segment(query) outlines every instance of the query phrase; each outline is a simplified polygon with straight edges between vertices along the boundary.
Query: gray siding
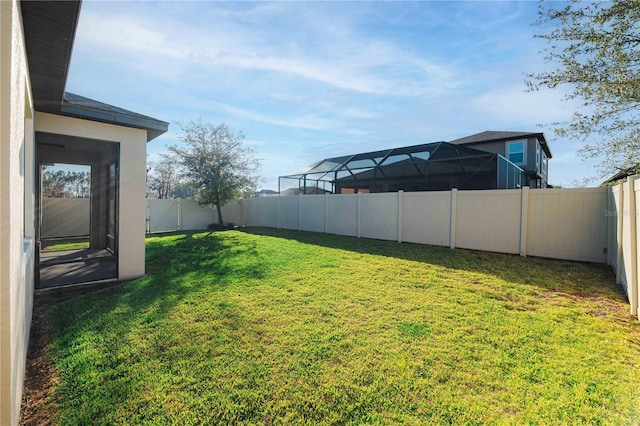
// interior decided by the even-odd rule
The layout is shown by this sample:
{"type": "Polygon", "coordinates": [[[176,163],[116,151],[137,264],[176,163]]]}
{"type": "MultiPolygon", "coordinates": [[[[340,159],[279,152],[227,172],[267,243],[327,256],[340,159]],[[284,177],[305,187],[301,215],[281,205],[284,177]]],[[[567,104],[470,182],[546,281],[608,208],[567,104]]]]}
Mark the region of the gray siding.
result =
{"type": "MultiPolygon", "coordinates": [[[[539,162],[537,162],[536,151],[536,145],[539,145],[538,140],[534,137],[526,139],[526,163],[519,166],[528,172],[534,172],[539,173],[541,170],[542,155],[539,162]]],[[[507,143],[523,139],[516,139],[511,141],[503,141],[471,144],[473,148],[493,153],[499,154],[507,158],[507,143]]]]}

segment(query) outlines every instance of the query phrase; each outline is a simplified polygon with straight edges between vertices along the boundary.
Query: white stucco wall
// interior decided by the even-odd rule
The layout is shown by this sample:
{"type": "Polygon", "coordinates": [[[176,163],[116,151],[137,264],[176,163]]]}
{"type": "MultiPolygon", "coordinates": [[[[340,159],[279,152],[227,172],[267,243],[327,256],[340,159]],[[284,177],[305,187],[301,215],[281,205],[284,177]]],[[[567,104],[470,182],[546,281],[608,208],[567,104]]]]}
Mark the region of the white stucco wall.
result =
{"type": "Polygon", "coordinates": [[[139,277],[145,274],[144,257],[146,205],[145,196],[146,162],[146,146],[147,136],[145,130],[136,129],[120,126],[38,112],[35,117],[35,123],[36,131],[49,133],[66,135],[103,141],[116,142],[120,144],[119,217],[118,228],[119,247],[118,260],[118,279],[123,280],[139,277]]]}
{"type": "Polygon", "coordinates": [[[0,425],[12,425],[18,423],[32,310],[33,280],[33,241],[30,237],[34,234],[32,219],[25,222],[24,206],[30,207],[34,192],[33,142],[32,107],[19,3],[15,0],[0,1],[0,425]]]}

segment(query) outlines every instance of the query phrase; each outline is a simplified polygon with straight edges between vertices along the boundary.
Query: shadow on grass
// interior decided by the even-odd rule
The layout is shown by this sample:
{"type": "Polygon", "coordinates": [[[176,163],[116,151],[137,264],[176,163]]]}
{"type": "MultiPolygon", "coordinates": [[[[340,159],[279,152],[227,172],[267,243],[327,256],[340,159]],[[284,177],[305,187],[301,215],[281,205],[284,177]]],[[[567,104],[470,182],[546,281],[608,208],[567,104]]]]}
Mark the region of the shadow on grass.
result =
{"type": "MultiPolygon", "coordinates": [[[[53,401],[66,401],[61,406],[73,408],[74,412],[61,413],[65,419],[73,418],[79,424],[91,424],[109,417],[107,411],[128,399],[135,390],[136,378],[123,374],[119,365],[124,362],[133,363],[138,356],[133,348],[141,342],[131,342],[130,330],[149,330],[149,335],[159,327],[166,327],[166,320],[178,305],[198,292],[222,290],[233,280],[262,278],[266,272],[265,262],[258,256],[254,243],[219,237],[216,232],[194,237],[195,232],[151,235],[146,244],[146,276],[128,283],[62,302],[49,311],[46,320],[50,325],[46,342],[53,348],[55,368],[62,375],[53,401]],[[101,348],[98,350],[78,350],[86,347],[101,348]],[[231,262],[241,257],[242,263],[231,262]],[[154,237],[168,237],[157,241],[154,237]]],[[[150,338],[148,350],[162,357],[171,341],[150,338]]],[[[220,310],[229,308],[223,303],[219,303],[220,310]]]]}
{"type": "MultiPolygon", "coordinates": [[[[172,319],[172,315],[180,315],[180,310],[174,308],[183,303],[198,305],[199,299],[225,289],[230,285],[263,278],[268,274],[270,258],[258,250],[258,242],[234,233],[204,233],[198,231],[152,235],[146,242],[147,276],[129,283],[62,303],[55,308],[47,319],[51,324],[51,333],[48,340],[53,347],[55,368],[62,375],[54,397],[65,411],[61,416],[78,424],[92,424],[107,421],[111,410],[134,398],[135,392],[143,392],[145,384],[140,382],[131,366],[152,359],[154,364],[143,368],[168,368],[179,359],[171,359],[173,346],[179,345],[175,336],[182,332],[172,319]]],[[[453,270],[462,270],[482,274],[494,276],[511,283],[529,285],[541,292],[558,292],[577,298],[599,298],[621,301],[624,297],[607,266],[473,251],[347,237],[316,233],[257,228],[238,229],[247,234],[285,239],[315,246],[426,263],[453,270]]],[[[240,327],[235,306],[223,298],[211,305],[223,312],[229,328],[240,327]]],[[[408,330],[412,333],[424,332],[410,324],[408,330]]],[[[475,285],[471,277],[469,286],[475,285]]]]}
{"type": "Polygon", "coordinates": [[[238,228],[238,230],[250,234],[293,240],[303,243],[336,249],[426,263],[447,268],[494,276],[508,282],[534,286],[545,292],[553,292],[562,293],[574,298],[605,298],[620,301],[626,301],[626,297],[621,287],[615,283],[615,275],[608,265],[532,257],[523,257],[516,255],[461,249],[452,250],[447,247],[394,242],[362,238],[340,236],[329,234],[256,227],[238,228]]]}

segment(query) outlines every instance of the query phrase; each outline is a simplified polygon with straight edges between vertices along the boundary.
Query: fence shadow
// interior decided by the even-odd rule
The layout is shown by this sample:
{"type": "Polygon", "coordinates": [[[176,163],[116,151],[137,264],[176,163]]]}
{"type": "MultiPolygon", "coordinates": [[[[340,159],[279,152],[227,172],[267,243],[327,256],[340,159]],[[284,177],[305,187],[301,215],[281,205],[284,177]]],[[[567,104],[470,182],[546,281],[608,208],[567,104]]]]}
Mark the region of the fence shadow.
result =
{"type": "Polygon", "coordinates": [[[622,288],[615,283],[615,274],[608,265],[534,257],[522,257],[518,255],[460,249],[451,250],[447,247],[406,243],[334,235],[329,234],[258,227],[246,227],[237,229],[246,233],[294,240],[301,243],[362,253],[425,263],[439,266],[449,269],[462,270],[474,273],[490,275],[508,282],[533,286],[544,292],[562,293],[575,298],[603,298],[620,301],[626,301],[626,297],[622,288]]]}

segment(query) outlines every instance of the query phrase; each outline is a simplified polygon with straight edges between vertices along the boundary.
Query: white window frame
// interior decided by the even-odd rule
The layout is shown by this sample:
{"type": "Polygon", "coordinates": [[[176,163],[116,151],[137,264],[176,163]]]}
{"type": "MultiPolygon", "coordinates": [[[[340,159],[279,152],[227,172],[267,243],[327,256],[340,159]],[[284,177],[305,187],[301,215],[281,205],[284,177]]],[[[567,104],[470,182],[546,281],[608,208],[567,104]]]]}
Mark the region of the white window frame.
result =
{"type": "Polygon", "coordinates": [[[517,165],[527,165],[527,139],[522,139],[520,140],[516,140],[507,142],[506,151],[507,156],[506,156],[508,160],[517,165]],[[519,154],[520,151],[515,152],[511,152],[511,147],[517,143],[522,144],[522,148],[523,162],[518,162],[511,160],[511,154],[519,154]]]}
{"type": "Polygon", "coordinates": [[[541,157],[541,146],[539,142],[537,140],[536,142],[536,172],[540,172],[542,168],[541,157]]]}

